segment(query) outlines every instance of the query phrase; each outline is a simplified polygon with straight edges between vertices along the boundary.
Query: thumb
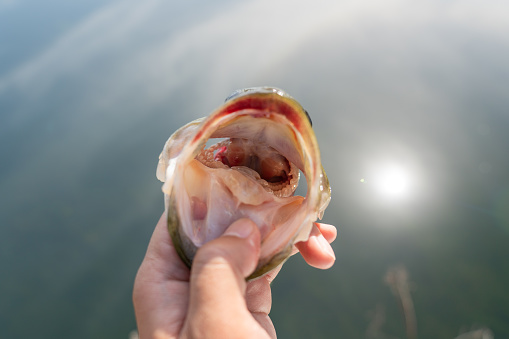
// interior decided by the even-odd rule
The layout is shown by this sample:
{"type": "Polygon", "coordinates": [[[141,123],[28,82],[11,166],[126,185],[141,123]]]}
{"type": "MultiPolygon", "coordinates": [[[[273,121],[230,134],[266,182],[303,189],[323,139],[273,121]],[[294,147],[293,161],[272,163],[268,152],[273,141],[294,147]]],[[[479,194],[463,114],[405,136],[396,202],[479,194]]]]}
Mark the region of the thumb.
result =
{"type": "Polygon", "coordinates": [[[230,226],[220,238],[211,241],[202,246],[197,252],[192,265],[190,281],[190,298],[186,329],[194,334],[190,337],[232,337],[232,324],[238,325],[239,330],[258,325],[247,309],[245,298],[246,286],[245,278],[254,271],[259,257],[260,249],[260,233],[255,223],[247,219],[239,219],[230,226]]]}

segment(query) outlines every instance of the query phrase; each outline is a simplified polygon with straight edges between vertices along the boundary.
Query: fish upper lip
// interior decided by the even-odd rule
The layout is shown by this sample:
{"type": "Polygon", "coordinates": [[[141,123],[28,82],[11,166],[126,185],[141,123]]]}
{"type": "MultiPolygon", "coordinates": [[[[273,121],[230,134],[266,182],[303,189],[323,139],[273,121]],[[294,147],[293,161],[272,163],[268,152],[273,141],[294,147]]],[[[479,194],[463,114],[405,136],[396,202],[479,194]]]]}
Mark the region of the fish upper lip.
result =
{"type": "Polygon", "coordinates": [[[266,86],[262,86],[260,87],[251,87],[240,89],[238,89],[232,92],[225,100],[225,102],[229,101],[233,99],[241,96],[250,92],[263,93],[274,93],[279,95],[283,97],[291,98],[293,99],[290,95],[283,90],[276,87],[266,86]]]}
{"type": "MultiPolygon", "coordinates": [[[[288,98],[297,101],[293,97],[283,90],[276,87],[264,86],[260,87],[250,87],[236,90],[229,95],[225,100],[225,103],[234,99],[236,99],[245,95],[253,94],[258,93],[264,93],[269,94],[273,93],[285,98],[288,98]]],[[[308,112],[306,109],[302,108],[311,126],[312,126],[312,121],[308,112]]]]}

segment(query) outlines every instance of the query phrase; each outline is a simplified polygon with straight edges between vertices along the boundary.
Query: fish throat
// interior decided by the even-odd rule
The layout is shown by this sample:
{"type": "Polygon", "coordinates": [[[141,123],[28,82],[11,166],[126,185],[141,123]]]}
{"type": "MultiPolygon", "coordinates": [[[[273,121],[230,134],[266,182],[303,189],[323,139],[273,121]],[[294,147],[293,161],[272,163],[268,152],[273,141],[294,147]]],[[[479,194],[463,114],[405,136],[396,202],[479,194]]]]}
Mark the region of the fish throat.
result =
{"type": "Polygon", "coordinates": [[[221,141],[207,148],[203,148],[196,158],[201,163],[209,168],[230,168],[237,171],[254,180],[263,187],[266,191],[271,193],[278,197],[287,197],[292,196],[298,186],[299,178],[299,169],[285,157],[275,149],[265,144],[241,138],[229,138],[229,139],[221,141]]]}

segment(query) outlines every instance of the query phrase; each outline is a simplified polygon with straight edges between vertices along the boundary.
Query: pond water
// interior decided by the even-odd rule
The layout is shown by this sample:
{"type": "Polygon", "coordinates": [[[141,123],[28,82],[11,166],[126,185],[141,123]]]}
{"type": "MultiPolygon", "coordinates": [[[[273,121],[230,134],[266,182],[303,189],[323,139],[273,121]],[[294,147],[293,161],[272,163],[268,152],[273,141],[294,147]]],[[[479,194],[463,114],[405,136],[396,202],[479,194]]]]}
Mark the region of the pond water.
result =
{"type": "Polygon", "coordinates": [[[127,338],[136,325],[131,304],[132,283],[153,228],[164,208],[160,183],[154,178],[158,155],[169,135],[185,123],[210,113],[236,88],[267,85],[283,88],[304,106],[311,116],[334,195],[323,221],[338,226],[338,238],[333,245],[338,260],[333,268],[324,272],[306,266],[296,255],[287,263],[273,285],[273,320],[280,338],[405,338],[405,323],[398,304],[402,292],[388,282],[397,271],[406,277],[403,284],[415,307],[417,332],[421,338],[451,338],[472,330],[489,328],[496,338],[509,337],[509,266],[506,259],[509,254],[509,71],[509,5],[501,1],[342,1],[187,1],[49,1],[0,1],[0,301],[1,338],[127,338]]]}

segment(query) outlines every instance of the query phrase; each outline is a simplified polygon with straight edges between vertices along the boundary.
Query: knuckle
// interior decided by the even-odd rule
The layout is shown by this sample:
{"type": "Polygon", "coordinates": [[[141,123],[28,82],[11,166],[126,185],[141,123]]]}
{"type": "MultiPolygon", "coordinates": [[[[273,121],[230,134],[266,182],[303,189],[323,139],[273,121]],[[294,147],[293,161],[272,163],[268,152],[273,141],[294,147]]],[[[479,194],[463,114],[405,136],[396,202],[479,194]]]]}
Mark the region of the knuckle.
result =
{"type": "Polygon", "coordinates": [[[207,244],[198,250],[194,260],[194,265],[201,271],[208,269],[215,271],[231,270],[233,265],[230,253],[226,250],[222,248],[215,246],[207,246],[207,244]]]}

